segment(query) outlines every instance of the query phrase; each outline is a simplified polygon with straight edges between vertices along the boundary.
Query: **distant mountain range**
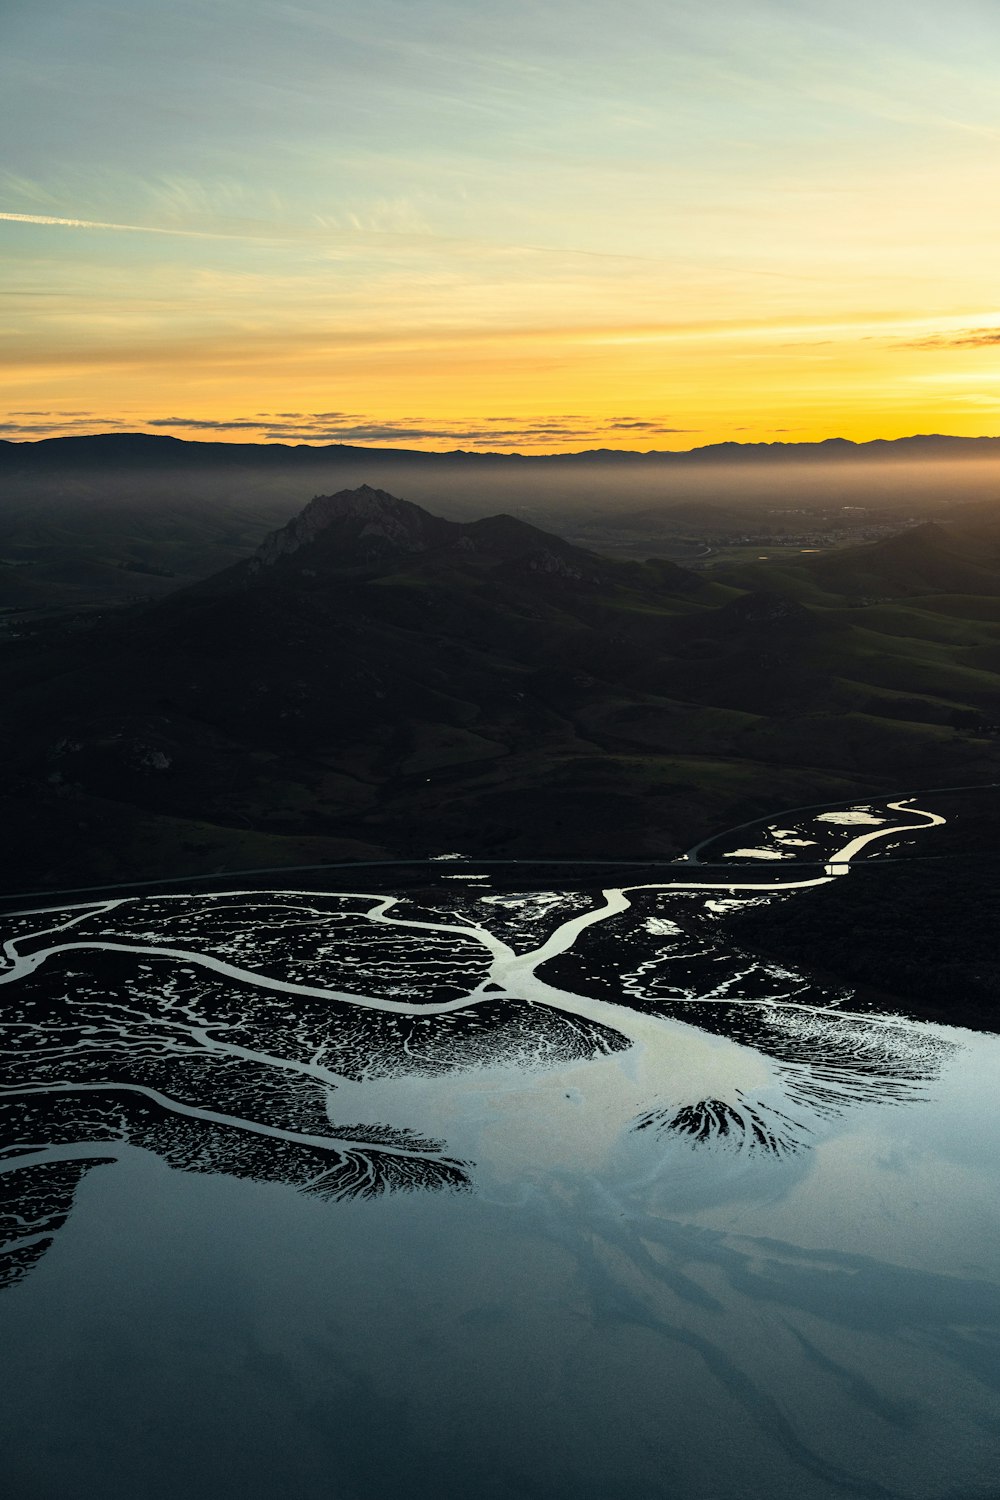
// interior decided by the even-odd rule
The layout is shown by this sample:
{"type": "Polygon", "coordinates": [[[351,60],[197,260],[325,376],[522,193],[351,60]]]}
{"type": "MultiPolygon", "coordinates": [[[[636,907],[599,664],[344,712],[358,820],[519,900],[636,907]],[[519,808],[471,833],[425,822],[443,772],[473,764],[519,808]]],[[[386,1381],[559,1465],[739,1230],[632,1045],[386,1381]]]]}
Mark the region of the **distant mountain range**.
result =
{"type": "Polygon", "coordinates": [[[456,523],[368,486],[317,498],[244,561],[154,603],[6,646],[0,655],[5,727],[0,745],[8,890],[346,858],[442,854],[628,858],[667,858],[708,831],[773,808],[940,781],[993,780],[1000,772],[1000,531],[926,525],[872,545],[703,576],[661,560],[628,563],[599,556],[508,515],[456,523]]]}
{"type": "Polygon", "coordinates": [[[269,532],[295,515],[309,498],[367,484],[402,495],[438,515],[465,522],[504,510],[587,547],[627,558],[669,556],[678,561],[711,555],[733,538],[804,537],[803,545],[842,545],[853,527],[897,527],[924,519],[946,520],[973,505],[996,506],[995,456],[1000,439],[911,438],[894,443],[715,445],[685,453],[590,453],[546,457],[361,447],[203,442],[139,433],[0,443],[0,610],[32,615],[90,610],[163,595],[249,556],[269,532]]]}
{"type": "Polygon", "coordinates": [[[815,442],[745,443],[730,441],[677,451],[639,451],[599,448],[576,453],[544,455],[453,450],[444,452],[338,444],[235,443],[186,439],[139,432],[73,436],[20,441],[0,440],[0,472],[19,473],[109,466],[155,468],[276,466],[327,467],[333,462],[352,464],[365,459],[406,464],[502,465],[537,464],[552,466],[610,463],[663,465],[821,462],[913,461],[1000,458],[1000,437],[961,437],[937,434],[917,435],[894,440],[877,439],[858,443],[841,437],[815,442]]]}

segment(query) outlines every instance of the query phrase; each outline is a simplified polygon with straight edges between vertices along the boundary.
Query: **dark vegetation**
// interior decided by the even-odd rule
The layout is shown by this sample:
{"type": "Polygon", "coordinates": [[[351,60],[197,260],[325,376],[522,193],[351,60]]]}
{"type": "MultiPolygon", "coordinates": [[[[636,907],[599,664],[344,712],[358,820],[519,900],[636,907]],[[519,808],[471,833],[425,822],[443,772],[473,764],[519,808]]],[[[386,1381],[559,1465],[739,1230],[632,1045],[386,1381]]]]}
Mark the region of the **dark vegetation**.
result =
{"type": "Polygon", "coordinates": [[[483,856],[666,859],[715,829],[786,806],[924,786],[1000,780],[1000,531],[994,521],[922,526],[862,547],[697,574],[663,559],[640,562],[599,556],[508,515],[456,522],[368,488],[317,501],[249,558],[197,583],[139,607],[35,627],[0,651],[0,685],[6,709],[1,744],[8,890],[343,859],[462,852],[483,856]]]}
{"type": "Polygon", "coordinates": [[[996,935],[1000,928],[1000,857],[994,854],[858,865],[850,878],[821,889],[812,900],[788,900],[738,915],[729,922],[731,941],[836,983],[857,987],[857,1002],[919,1018],[978,1029],[1000,1031],[1000,956],[996,935]]]}
{"type": "Polygon", "coordinates": [[[900,860],[880,855],[856,863],[849,878],[730,916],[727,926],[731,942],[857,991],[851,1008],[868,1006],[943,1023],[996,1031],[1000,1025],[1000,788],[931,795],[925,804],[946,817],[946,825],[920,837],[900,860]]]}

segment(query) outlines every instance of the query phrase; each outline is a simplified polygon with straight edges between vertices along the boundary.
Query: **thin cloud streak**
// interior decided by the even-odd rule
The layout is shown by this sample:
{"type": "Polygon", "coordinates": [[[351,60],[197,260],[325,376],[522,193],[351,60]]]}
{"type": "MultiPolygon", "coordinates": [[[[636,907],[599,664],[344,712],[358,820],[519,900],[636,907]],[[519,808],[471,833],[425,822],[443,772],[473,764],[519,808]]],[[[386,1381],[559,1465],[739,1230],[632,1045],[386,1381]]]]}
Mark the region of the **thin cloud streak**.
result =
{"type": "Polygon", "coordinates": [[[428,243],[464,246],[477,251],[488,248],[498,253],[516,253],[657,264],[670,264],[666,258],[585,249],[499,241],[475,237],[445,235],[419,230],[388,230],[365,227],[361,222],[347,226],[323,224],[316,229],[302,229],[292,234],[281,232],[270,234],[236,234],[226,231],[196,230],[92,220],[72,217],[0,211],[0,220],[33,225],[216,240],[242,240],[256,242],[287,243],[315,240],[344,240],[364,242],[370,240],[389,240],[399,243],[428,243]]]}
{"type": "Polygon", "coordinates": [[[0,220],[38,225],[94,230],[112,231],[203,239],[233,239],[242,237],[220,232],[187,230],[89,220],[48,215],[39,215],[0,211],[0,220]]]}
{"type": "Polygon", "coordinates": [[[445,442],[483,446],[500,442],[522,446],[531,446],[570,441],[601,441],[622,429],[641,429],[644,437],[658,436],[689,431],[660,422],[625,418],[613,420],[555,417],[528,419],[522,422],[510,418],[505,426],[498,426],[493,419],[466,421],[430,421],[415,417],[387,421],[368,416],[343,414],[304,414],[294,421],[266,418],[233,420],[178,417],[150,419],[145,425],[157,429],[209,432],[257,432],[258,440],[318,443],[380,443],[445,442]]]}
{"type": "Polygon", "coordinates": [[[774,320],[709,319],[640,325],[511,321],[502,324],[490,322],[394,324],[338,324],[305,327],[300,312],[283,326],[254,329],[187,325],[177,332],[165,322],[136,339],[110,322],[84,343],[77,336],[55,346],[16,329],[5,339],[6,370],[95,369],[104,367],[164,369],[193,362],[231,371],[266,356],[273,371],[280,367],[301,373],[307,363],[330,358],[400,356],[445,358],[452,352],[499,350],[508,357],[567,356],[582,348],[597,351],[672,344],[703,352],[713,345],[780,348],[790,336],[828,332],[843,341],[878,337],[874,331],[896,323],[897,333],[915,333],[930,322],[887,309],[867,316],[848,313],[839,321],[818,322],[808,316],[774,320]]]}
{"type": "Polygon", "coordinates": [[[995,326],[961,330],[951,334],[946,333],[929,337],[921,340],[907,342],[901,346],[911,349],[930,350],[988,347],[1000,344],[1000,327],[995,326]]]}
{"type": "MultiPolygon", "coordinates": [[[[602,261],[677,268],[677,257],[591,249],[569,245],[561,246],[509,241],[473,236],[448,235],[421,230],[389,230],[366,227],[360,222],[347,225],[323,224],[314,229],[279,230],[269,233],[237,233],[221,230],[198,230],[91,220],[75,217],[0,211],[0,220],[42,226],[156,235],[180,238],[278,244],[302,244],[337,241],[359,243],[389,241],[401,246],[445,245],[480,254],[486,249],[497,255],[525,255],[602,261]]],[[[822,277],[800,272],[741,266],[741,274],[783,280],[820,282],[822,277]]]]}
{"type": "Polygon", "coordinates": [[[103,430],[155,430],[175,434],[223,435],[240,433],[252,442],[295,442],[301,444],[369,444],[410,446],[428,442],[467,445],[488,450],[499,444],[516,449],[543,447],[571,442],[602,446],[625,429],[649,438],[697,430],[669,426],[663,421],[633,418],[599,419],[561,416],[504,419],[500,426],[495,418],[431,421],[421,417],[404,417],[389,421],[365,414],[335,413],[302,413],[291,419],[264,413],[231,419],[176,416],[148,419],[122,418],[105,421],[92,413],[22,412],[33,421],[0,421],[0,432],[13,439],[57,435],[93,435],[103,430]]]}

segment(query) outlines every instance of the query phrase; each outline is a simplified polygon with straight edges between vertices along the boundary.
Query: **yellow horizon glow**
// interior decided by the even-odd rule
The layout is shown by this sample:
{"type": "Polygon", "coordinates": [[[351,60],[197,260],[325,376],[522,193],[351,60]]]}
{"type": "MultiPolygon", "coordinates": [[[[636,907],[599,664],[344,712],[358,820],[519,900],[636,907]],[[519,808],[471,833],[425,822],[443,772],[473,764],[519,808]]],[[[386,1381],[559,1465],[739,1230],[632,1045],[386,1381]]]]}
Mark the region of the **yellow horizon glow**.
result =
{"type": "Polygon", "coordinates": [[[1000,326],[994,313],[971,310],[959,318],[885,318],[823,323],[787,320],[780,325],[623,326],[355,331],[345,334],[267,331],[225,336],[191,334],[146,345],[112,329],[111,336],[61,348],[50,359],[24,348],[20,365],[7,360],[0,382],[26,438],[108,430],[148,430],[211,441],[343,442],[434,451],[463,446],[501,451],[570,452],[589,447],[674,452],[725,441],[811,442],[839,436],[860,442],[930,432],[983,437],[995,429],[1000,387],[1000,326]],[[357,436],[368,429],[385,428],[386,436],[357,436]],[[32,412],[43,432],[31,433],[32,412]],[[567,429],[540,433],[546,423],[567,429]]]}
{"type": "Polygon", "coordinates": [[[223,441],[343,442],[438,451],[461,447],[542,453],[597,447],[676,451],[719,442],[866,440],[935,431],[975,437],[1000,431],[1000,196],[994,192],[1000,125],[1000,17],[980,0],[955,0],[946,17],[932,0],[818,1],[805,12],[786,0],[719,0],[711,15],[683,1],[624,0],[613,15],[585,0],[513,1],[503,18],[465,0],[347,6],[275,8],[261,0],[163,8],[151,0],[109,0],[83,27],[71,0],[51,0],[61,25],[38,27],[26,8],[12,31],[21,64],[0,65],[10,95],[14,169],[0,176],[0,246],[6,255],[0,435],[23,440],[92,430],[150,430],[223,441]],[[217,49],[189,46],[186,25],[194,19],[217,49]],[[123,94],[102,105],[109,68],[123,94]],[[41,137],[60,141],[58,156],[44,155],[41,137]]]}

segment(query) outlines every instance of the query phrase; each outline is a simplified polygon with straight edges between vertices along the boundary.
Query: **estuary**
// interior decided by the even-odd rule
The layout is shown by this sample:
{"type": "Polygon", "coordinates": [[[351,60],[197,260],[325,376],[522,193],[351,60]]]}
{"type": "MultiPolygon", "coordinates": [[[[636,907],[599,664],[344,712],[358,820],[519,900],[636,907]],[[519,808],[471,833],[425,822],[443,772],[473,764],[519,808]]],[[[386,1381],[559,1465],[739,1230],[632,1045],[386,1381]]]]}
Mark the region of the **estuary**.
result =
{"type": "Polygon", "coordinates": [[[361,890],[316,877],[307,889],[154,890],[9,911],[0,921],[3,1071],[0,1182],[5,1473],[20,1496],[75,1497],[454,1496],[733,1497],[994,1497],[1000,1389],[999,1037],[880,1011],[803,970],[744,952],[729,925],[748,904],[819,900],[860,861],[905,857],[930,846],[943,818],[924,797],[794,812],[708,841],[653,882],[516,884],[518,874],[443,855],[403,890],[382,870],[361,890]]]}

